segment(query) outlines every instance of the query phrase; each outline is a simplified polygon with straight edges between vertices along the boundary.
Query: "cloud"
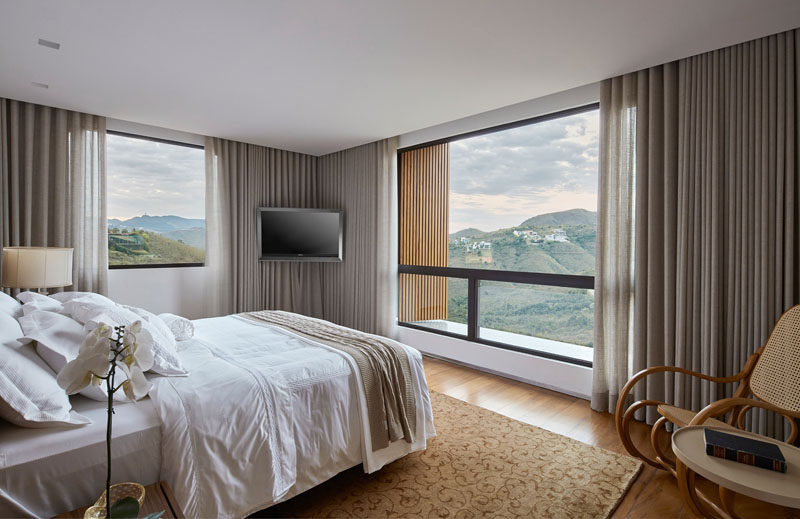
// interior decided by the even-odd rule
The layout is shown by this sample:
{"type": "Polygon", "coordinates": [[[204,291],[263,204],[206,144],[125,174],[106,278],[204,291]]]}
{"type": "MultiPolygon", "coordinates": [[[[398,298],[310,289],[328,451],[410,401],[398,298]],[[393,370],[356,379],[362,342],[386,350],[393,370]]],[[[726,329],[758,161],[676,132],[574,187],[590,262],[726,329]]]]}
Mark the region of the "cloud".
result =
{"type": "Polygon", "coordinates": [[[460,194],[450,193],[449,233],[471,227],[486,231],[490,231],[517,226],[532,216],[576,208],[582,208],[596,212],[597,204],[597,191],[573,191],[566,193],[561,191],[549,190],[551,191],[531,192],[515,195],[499,194],[493,195],[460,194]]]}
{"type": "Polygon", "coordinates": [[[467,227],[475,227],[486,230],[515,226],[533,215],[575,208],[583,208],[595,211],[597,202],[599,115],[597,110],[539,123],[450,142],[450,232],[467,227]]]}
{"type": "Polygon", "coordinates": [[[143,214],[156,215],[175,215],[191,218],[205,218],[205,175],[204,150],[109,134],[107,138],[107,205],[109,218],[125,219],[143,214]]]}

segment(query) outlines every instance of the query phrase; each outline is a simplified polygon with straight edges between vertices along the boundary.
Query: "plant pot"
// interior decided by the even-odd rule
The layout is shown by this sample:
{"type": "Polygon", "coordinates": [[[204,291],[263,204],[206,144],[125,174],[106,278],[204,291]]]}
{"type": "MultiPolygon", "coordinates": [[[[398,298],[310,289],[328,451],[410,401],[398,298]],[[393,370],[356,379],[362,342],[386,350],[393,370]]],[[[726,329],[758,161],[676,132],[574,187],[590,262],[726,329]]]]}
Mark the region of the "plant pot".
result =
{"type": "MultiPolygon", "coordinates": [[[[114,484],[110,486],[111,503],[112,505],[122,498],[129,497],[136,499],[140,507],[144,504],[145,489],[141,484],[130,482],[114,484]]],[[[95,503],[95,504],[87,509],[84,515],[84,519],[94,519],[105,518],[106,514],[106,492],[104,491],[100,498],[95,503]]]]}

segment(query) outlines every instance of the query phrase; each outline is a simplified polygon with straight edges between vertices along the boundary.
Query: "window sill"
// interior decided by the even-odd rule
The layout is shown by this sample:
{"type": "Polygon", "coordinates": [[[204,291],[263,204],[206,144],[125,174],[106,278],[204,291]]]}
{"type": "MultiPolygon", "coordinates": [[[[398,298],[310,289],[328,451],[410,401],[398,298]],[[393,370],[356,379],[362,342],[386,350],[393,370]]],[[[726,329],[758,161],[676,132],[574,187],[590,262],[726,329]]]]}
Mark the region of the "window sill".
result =
{"type": "Polygon", "coordinates": [[[587,367],[592,367],[593,353],[593,348],[553,340],[529,336],[481,327],[479,337],[472,339],[467,336],[467,325],[443,320],[438,321],[416,322],[400,322],[399,325],[418,330],[459,339],[487,346],[495,347],[587,367]]]}
{"type": "Polygon", "coordinates": [[[592,368],[565,361],[555,360],[531,352],[523,353],[509,348],[493,347],[461,337],[452,336],[406,325],[400,325],[394,338],[401,342],[415,348],[424,354],[430,355],[498,375],[588,400],[591,396],[592,378],[592,368]]]}
{"type": "Polygon", "coordinates": [[[122,265],[108,265],[108,270],[140,269],[165,268],[199,267],[203,267],[206,265],[203,263],[176,263],[172,264],[144,264],[122,265]]]}

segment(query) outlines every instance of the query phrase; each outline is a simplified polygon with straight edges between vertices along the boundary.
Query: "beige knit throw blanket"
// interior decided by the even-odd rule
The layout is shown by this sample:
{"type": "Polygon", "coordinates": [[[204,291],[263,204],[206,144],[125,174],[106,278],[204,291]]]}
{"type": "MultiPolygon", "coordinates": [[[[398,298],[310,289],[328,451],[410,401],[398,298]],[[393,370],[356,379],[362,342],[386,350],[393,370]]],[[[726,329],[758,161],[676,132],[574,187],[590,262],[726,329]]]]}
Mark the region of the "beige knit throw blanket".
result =
{"type": "Polygon", "coordinates": [[[354,359],[360,373],[365,396],[373,451],[385,448],[391,442],[402,439],[409,443],[414,441],[413,436],[416,429],[416,406],[412,375],[408,355],[402,346],[393,340],[334,325],[329,322],[284,311],[260,311],[241,314],[242,316],[282,328],[326,345],[349,355],[354,359]]]}

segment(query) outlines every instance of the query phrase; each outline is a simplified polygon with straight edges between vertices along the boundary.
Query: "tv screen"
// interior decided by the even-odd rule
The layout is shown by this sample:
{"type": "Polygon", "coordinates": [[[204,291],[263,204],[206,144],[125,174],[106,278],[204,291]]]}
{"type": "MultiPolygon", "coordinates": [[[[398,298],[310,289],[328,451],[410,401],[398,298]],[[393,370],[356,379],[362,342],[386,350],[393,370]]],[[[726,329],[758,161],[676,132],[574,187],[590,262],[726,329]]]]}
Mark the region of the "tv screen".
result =
{"type": "Polygon", "coordinates": [[[328,209],[270,208],[259,208],[258,227],[260,246],[260,261],[341,261],[343,248],[343,211],[328,209]]]}

